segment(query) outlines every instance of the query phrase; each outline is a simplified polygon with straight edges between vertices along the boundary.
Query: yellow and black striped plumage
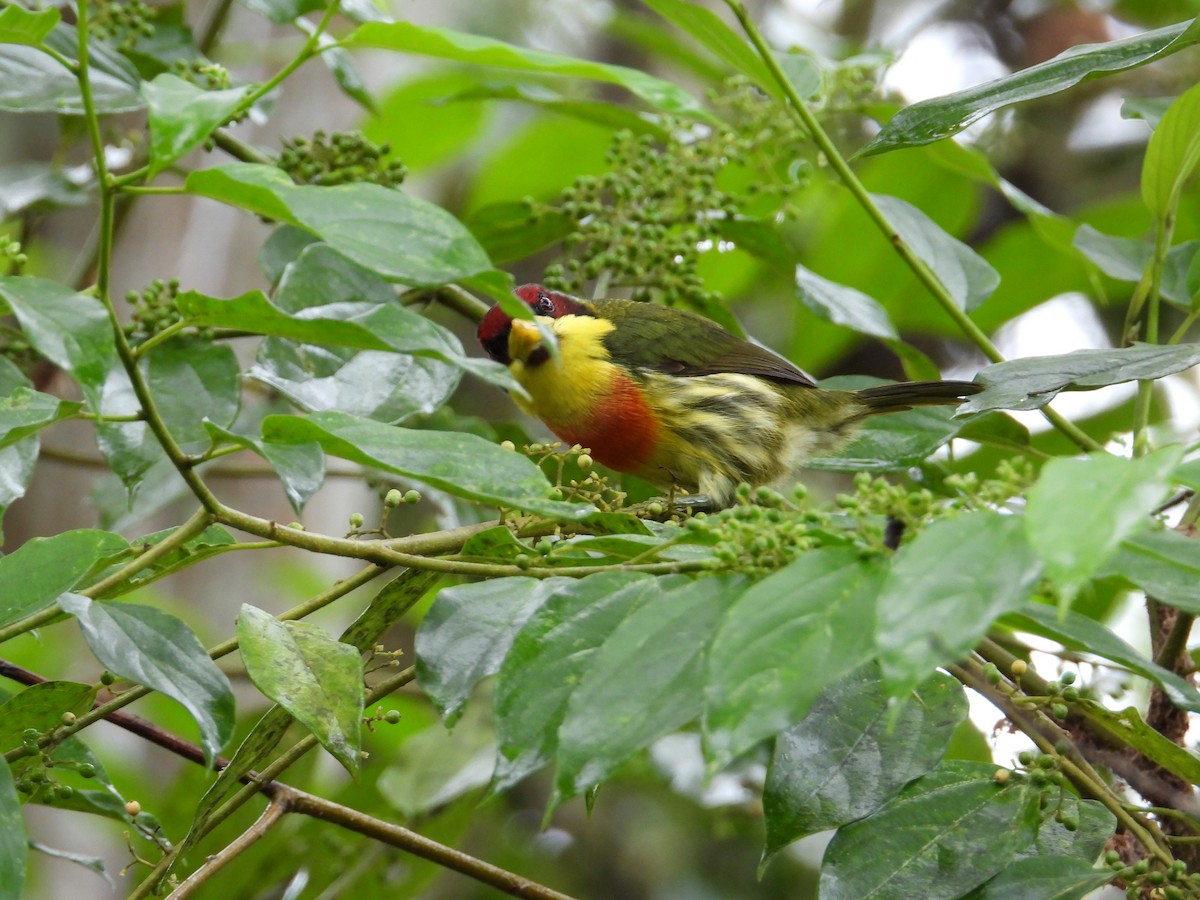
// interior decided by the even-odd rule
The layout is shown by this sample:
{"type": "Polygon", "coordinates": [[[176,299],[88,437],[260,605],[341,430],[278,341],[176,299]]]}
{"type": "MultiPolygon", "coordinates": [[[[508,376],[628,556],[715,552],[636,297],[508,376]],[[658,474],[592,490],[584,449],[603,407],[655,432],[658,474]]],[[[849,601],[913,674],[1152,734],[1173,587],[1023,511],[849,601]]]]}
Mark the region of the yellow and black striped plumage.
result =
{"type": "Polygon", "coordinates": [[[559,344],[560,360],[552,361],[537,329],[494,308],[485,316],[477,335],[491,357],[508,365],[531,399],[517,402],[567,442],[588,447],[596,459],[611,468],[637,475],[657,485],[704,493],[718,506],[731,504],[738,483],[760,485],[776,483],[811,457],[832,453],[866,416],[924,405],[950,405],[982,388],[975,383],[946,381],[893,384],[853,392],[822,389],[789,361],[727,332],[705,318],[689,312],[619,299],[585,301],[528,284],[515,292],[553,329],[559,344]]]}

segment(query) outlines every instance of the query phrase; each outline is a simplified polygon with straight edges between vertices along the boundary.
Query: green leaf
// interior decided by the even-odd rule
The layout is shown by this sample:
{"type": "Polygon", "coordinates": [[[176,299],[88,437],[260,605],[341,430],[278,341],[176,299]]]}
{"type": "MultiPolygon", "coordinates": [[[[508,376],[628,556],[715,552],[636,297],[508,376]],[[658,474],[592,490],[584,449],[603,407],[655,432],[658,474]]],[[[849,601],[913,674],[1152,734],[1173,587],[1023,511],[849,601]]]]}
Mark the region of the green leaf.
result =
{"type": "Polygon", "coordinates": [[[60,21],[59,10],[52,8],[36,11],[31,11],[16,5],[6,5],[0,12],[0,44],[23,44],[33,46],[40,44],[60,21]]]}
{"type": "Polygon", "coordinates": [[[1015,630],[1027,631],[1054,640],[1073,651],[1089,653],[1120,665],[1158,685],[1174,705],[1192,712],[1200,712],[1200,693],[1189,681],[1143,657],[1101,623],[1071,611],[1063,617],[1054,609],[1041,604],[1027,603],[1017,611],[1006,615],[1000,624],[1015,630]]]}
{"type": "Polygon", "coordinates": [[[396,158],[401,159],[410,170],[415,171],[442,166],[454,159],[477,137],[490,119],[490,111],[484,102],[462,95],[479,84],[480,72],[455,68],[436,71],[396,85],[378,102],[379,112],[363,124],[362,131],[366,137],[377,144],[389,143],[396,158]]]}
{"type": "Polygon", "coordinates": [[[102,531],[85,529],[65,532],[53,536],[30,539],[12,553],[0,557],[0,582],[5,588],[0,594],[0,626],[7,625],[50,606],[59,596],[75,587],[97,562],[127,548],[127,542],[118,535],[102,531]]]}
{"type": "Polygon", "coordinates": [[[21,746],[23,730],[31,728],[43,733],[49,732],[61,726],[63,713],[70,712],[78,716],[90,711],[98,690],[94,686],[68,681],[46,681],[21,690],[0,704],[0,748],[6,751],[21,746]]]}
{"type": "Polygon", "coordinates": [[[12,391],[8,396],[0,397],[0,448],[8,447],[52,424],[74,415],[82,408],[82,404],[65,400],[22,386],[12,391]]]}
{"type": "MultiPolygon", "coordinates": [[[[1077,229],[1072,244],[1109,277],[1129,282],[1139,282],[1152,261],[1154,250],[1152,242],[1108,235],[1084,223],[1077,229]]],[[[1164,260],[1160,289],[1163,297],[1175,305],[1189,310],[1193,292],[1187,284],[1188,271],[1200,248],[1200,241],[1189,241],[1170,247],[1164,260]]]]}
{"type": "Polygon", "coordinates": [[[705,749],[712,770],[721,768],[757,743],[800,721],[825,687],[860,667],[874,656],[874,637],[866,624],[872,622],[883,573],[882,567],[849,548],[822,548],[803,554],[790,564],[755,584],[729,605],[716,630],[708,656],[704,723],[705,749]]]}
{"type": "Polygon", "coordinates": [[[986,386],[984,391],[969,398],[960,410],[963,414],[995,409],[1037,409],[1048,403],[1059,391],[1070,388],[1089,389],[1135,380],[1153,380],[1188,369],[1200,362],[1200,343],[1169,346],[1136,343],[1132,346],[1118,349],[1079,350],[1069,354],[1012,360],[987,366],[975,378],[986,386]]]}
{"type": "Polygon", "coordinates": [[[465,89],[447,98],[444,103],[448,105],[485,99],[501,99],[521,102],[549,112],[605,127],[613,131],[628,130],[636,134],[647,134],[665,142],[668,136],[663,119],[653,113],[616,105],[602,100],[586,100],[554,90],[542,84],[523,81],[513,83],[490,80],[465,89]]]}
{"type": "Polygon", "coordinates": [[[876,635],[885,682],[892,697],[902,697],[928,676],[932,667],[957,660],[980,640],[996,617],[1021,605],[1030,595],[1042,569],[1032,548],[1026,542],[1024,524],[1019,516],[979,511],[935,522],[899,551],[879,596],[876,635]]]}
{"type": "MultiPolygon", "coordinates": [[[[345,95],[371,113],[378,114],[379,111],[372,94],[354,64],[351,56],[347,51],[336,45],[337,41],[326,32],[322,32],[317,37],[320,57],[329,69],[337,85],[345,95]]],[[[303,33],[310,36],[316,33],[316,25],[307,19],[298,18],[292,23],[303,33]]],[[[370,2],[363,5],[370,6],[370,2]]]]}
{"type": "MultiPolygon", "coordinates": [[[[170,574],[225,551],[237,542],[225,528],[219,525],[210,525],[202,533],[162,556],[152,564],[129,577],[119,585],[105,591],[98,599],[111,599],[128,593],[170,574]]],[[[178,527],[173,527],[139,537],[136,541],[137,549],[111,558],[111,567],[102,571],[97,571],[91,580],[98,581],[115,571],[118,566],[129,562],[133,555],[159,543],[168,537],[177,533],[178,527]]]]}
{"type": "Polygon", "coordinates": [[[496,741],[488,722],[485,707],[478,707],[468,711],[452,732],[442,727],[427,728],[406,740],[397,750],[376,782],[380,796],[405,817],[417,817],[431,813],[469,792],[487,784],[492,772],[496,754],[496,741]]]}
{"type": "Polygon", "coordinates": [[[967,896],[966,900],[1080,900],[1113,880],[1113,870],[1105,868],[1096,868],[1088,861],[1051,856],[1026,858],[1015,861],[978,889],[967,896]]]}
{"type": "MultiPolygon", "coordinates": [[[[84,110],[75,73],[35,47],[0,43],[0,111],[23,113],[51,113],[81,116],[84,110]]],[[[144,105],[139,90],[140,82],[137,72],[127,60],[103,41],[92,39],[89,43],[89,79],[95,111],[101,115],[139,110],[144,105]]],[[[77,59],[76,27],[59,23],[39,42],[71,60],[77,59]]]]}
{"type": "Polygon", "coordinates": [[[566,714],[570,697],[601,646],[629,615],[649,601],[657,601],[664,586],[658,578],[636,573],[604,572],[575,581],[557,580],[559,585],[523,622],[501,664],[492,703],[498,746],[492,791],[504,791],[554,759],[558,748],[558,730],[566,714]]]}
{"type": "MultiPolygon", "coordinates": [[[[1158,765],[1189,783],[1200,783],[1200,758],[1187,749],[1175,743],[1144,722],[1136,708],[1130,707],[1120,711],[1115,711],[1088,699],[1081,699],[1077,701],[1080,712],[1087,717],[1090,723],[1109,735],[1122,746],[1133,748],[1158,765]]],[[[1117,770],[1118,764],[1115,760],[1112,767],[1117,770]]]]}
{"type": "Polygon", "coordinates": [[[744,589],[744,581],[723,576],[685,582],[632,611],[595,653],[570,698],[558,736],[557,769],[553,804],[561,802],[605,780],[635,753],[699,715],[704,708],[705,656],[713,631],[729,603],[744,589]]]}
{"type": "Polygon", "coordinates": [[[375,595],[368,606],[342,634],[340,640],[356,647],[364,654],[374,645],[387,629],[391,627],[435,585],[441,574],[415,569],[403,569],[400,574],[388,581],[375,595]]]}
{"type": "Polygon", "coordinates": [[[1062,589],[1068,602],[1083,581],[1092,576],[1116,550],[1121,541],[1151,524],[1150,512],[1168,488],[1171,474],[1183,454],[1183,447],[1169,446],[1134,460],[1099,452],[1079,459],[1057,458],[1044,465],[1038,480],[1029,493],[1025,518],[1029,540],[1044,562],[1047,575],[1062,589]]]}
{"type": "Polygon", "coordinates": [[[872,198],[902,238],[912,249],[934,272],[961,309],[970,312],[979,307],[995,290],[1000,282],[999,273],[970,247],[947,233],[921,210],[904,200],[886,195],[874,194],[872,198]]]}
{"type": "Polygon", "coordinates": [[[1178,204],[1180,193],[1200,162],[1200,85],[1194,85],[1173,102],[1151,135],[1144,159],[1141,182],[1142,197],[1147,206],[1156,217],[1163,219],[1172,214],[1178,204]]]}
{"type": "Polygon", "coordinates": [[[286,496],[294,511],[299,515],[308,501],[325,482],[325,458],[323,450],[317,443],[299,444],[279,444],[266,442],[249,435],[243,435],[206,423],[206,428],[214,441],[234,443],[257,454],[269,463],[279,477],[286,496]]]}
{"type": "Polygon", "coordinates": [[[885,152],[897,148],[923,145],[952,136],[989,113],[1011,104],[1028,101],[1063,91],[1086,79],[1140,66],[1171,54],[1200,41],[1200,24],[1185,22],[1108,43],[1078,45],[1047,61],[977,86],[908,106],[897,113],[858,154],[865,155],[885,152]]]}
{"type": "Polygon", "coordinates": [[[685,0],[643,0],[647,6],[688,34],[733,70],[749,77],[759,88],[779,98],[782,94],[779,86],[753,47],[713,12],[696,3],[685,0]]]}
{"type": "Polygon", "coordinates": [[[7,897],[18,898],[22,895],[26,874],[27,852],[27,835],[19,797],[7,762],[0,758],[0,883],[7,897]]]}
{"type": "MultiPolygon", "coordinates": [[[[52,858],[59,859],[74,863],[99,875],[105,880],[113,891],[117,889],[116,884],[105,868],[105,862],[103,858],[85,855],[55,848],[30,840],[29,848],[52,858]]],[[[3,883],[3,876],[0,874],[0,883],[3,883]]]]}
{"type": "Polygon", "coordinates": [[[557,242],[571,232],[573,227],[569,219],[556,210],[534,212],[525,204],[514,200],[484,205],[467,216],[465,223],[495,263],[499,265],[525,258],[557,242]]]}
{"type": "Polygon", "coordinates": [[[153,176],[204,142],[217,127],[224,123],[237,109],[248,92],[246,87],[207,91],[172,74],[164,73],[142,86],[142,93],[148,106],[149,148],[150,155],[149,175],[153,176]]]}
{"type": "Polygon", "coordinates": [[[542,580],[520,577],[490,580],[443,589],[422,622],[415,639],[417,681],[450,725],[457,719],[473,687],[482,679],[497,672],[522,627],[539,607],[561,590],[571,594],[572,579],[554,577],[542,580]]]}
{"type": "Polygon", "coordinates": [[[8,219],[26,211],[43,212],[62,207],[76,206],[89,202],[89,192],[83,187],[74,183],[63,174],[62,167],[42,162],[29,161],[0,166],[0,220],[8,219]]]}
{"type": "Polygon", "coordinates": [[[337,412],[324,412],[304,418],[278,415],[266,417],[261,428],[264,441],[281,444],[318,443],[331,455],[421,481],[452,495],[488,504],[572,519],[582,518],[593,512],[593,507],[546,499],[552,489],[539,468],[530,459],[470,434],[402,429],[337,412]]]}
{"type": "Polygon", "coordinates": [[[898,797],[874,815],[839,829],[826,851],[820,874],[819,894],[822,900],[860,900],[867,897],[955,900],[1004,869],[1015,854],[1035,839],[1038,822],[1038,793],[1014,778],[1001,787],[992,781],[996,766],[952,760],[907,786],[898,797]]]}
{"type": "Polygon", "coordinates": [[[220,428],[231,424],[239,411],[241,384],[238,362],[233,350],[228,346],[205,341],[175,340],[154,349],[142,363],[146,378],[168,429],[185,452],[200,452],[209,445],[209,437],[205,427],[205,418],[220,428]]]}
{"type": "Polygon", "coordinates": [[[239,0],[242,6],[264,17],[277,24],[287,24],[308,13],[323,9],[325,0],[239,0]]]}
{"type": "Polygon", "coordinates": [[[964,720],[968,706],[960,683],[938,672],[916,689],[917,702],[905,704],[894,727],[889,727],[888,700],[876,666],[866,667],[825,689],[806,718],[777,737],[762,798],[767,833],[764,862],[790,843],[806,835],[835,828],[870,815],[892,800],[904,785],[928,772],[940,761],[958,724],[964,720]]]}
{"type": "Polygon", "coordinates": [[[0,276],[0,297],[7,303],[33,347],[49,360],[72,375],[86,387],[96,389],[103,384],[116,357],[112,326],[103,305],[95,298],[78,293],[56,282],[34,277],[0,276]]]}
{"type": "Polygon", "coordinates": [[[365,23],[341,41],[343,46],[370,47],[451,60],[463,63],[584,78],[620,85],[664,112],[706,120],[711,119],[698,101],[678,86],[636,69],[584,60],[558,54],[524,48],[486,37],[431,26],[423,27],[407,22],[365,23]]]}
{"type": "Polygon", "coordinates": [[[898,334],[885,309],[871,297],[853,288],[830,281],[800,265],[795,266],[797,293],[801,301],[815,314],[834,323],[848,327],[860,333],[887,339],[898,339],[898,334]]]}
{"type": "MultiPolygon", "coordinates": [[[[297,186],[279,169],[266,165],[235,163],[192,172],[185,181],[185,190],[297,226],[314,233],[344,255],[389,280],[413,286],[440,286],[491,270],[491,262],[467,229],[444,208],[376,184],[358,183],[327,187],[297,186]]],[[[362,27],[387,27],[374,24],[362,27]]]]}
{"type": "Polygon", "coordinates": [[[1117,576],[1136,586],[1159,602],[1195,614],[1200,614],[1200,545],[1194,537],[1190,537],[1173,530],[1160,530],[1132,536],[1123,541],[1117,551],[1103,566],[1100,574],[1104,576],[1117,576]]]}
{"type": "Polygon", "coordinates": [[[364,702],[362,659],[356,648],[333,639],[320,626],[298,621],[281,622],[269,614],[244,603],[237,619],[238,644],[248,675],[262,693],[277,703],[312,732],[322,746],[356,777],[361,769],[361,724],[364,702]]]}
{"type": "MultiPolygon", "coordinates": [[[[386,351],[443,362],[503,389],[520,389],[504,367],[490,360],[467,356],[457,338],[444,328],[392,300],[386,303],[359,302],[297,307],[291,311],[272,304],[260,291],[253,291],[228,301],[189,291],[176,298],[181,311],[192,324],[248,331],[306,344],[386,351]]],[[[322,290],[347,292],[355,283],[343,280],[343,270],[351,264],[324,245],[313,245],[301,254],[303,269],[286,271],[295,274],[291,286],[303,285],[303,291],[288,290],[280,295],[280,302],[294,302],[301,296],[318,299],[322,290]]]]}
{"type": "Polygon", "coordinates": [[[68,594],[60,602],[64,610],[75,615],[92,652],[105,667],[120,677],[154,689],[179,702],[193,716],[200,728],[202,746],[209,766],[232,735],[234,720],[234,699],[228,679],[210,658],[191,629],[176,617],[155,608],[131,604],[89,600],[80,594],[68,594]]]}

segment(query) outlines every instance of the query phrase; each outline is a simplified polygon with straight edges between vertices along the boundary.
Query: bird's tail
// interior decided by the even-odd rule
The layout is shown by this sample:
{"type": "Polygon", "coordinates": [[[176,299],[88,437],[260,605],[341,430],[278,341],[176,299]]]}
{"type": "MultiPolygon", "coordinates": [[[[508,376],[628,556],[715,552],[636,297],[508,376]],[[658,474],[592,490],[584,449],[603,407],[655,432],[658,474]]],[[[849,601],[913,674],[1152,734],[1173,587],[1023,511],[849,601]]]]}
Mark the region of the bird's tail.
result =
{"type": "Polygon", "coordinates": [[[917,406],[952,405],[959,403],[966,397],[983,391],[983,385],[975,382],[957,381],[923,381],[879,385],[854,392],[857,398],[869,408],[868,415],[879,413],[896,412],[917,406]]]}

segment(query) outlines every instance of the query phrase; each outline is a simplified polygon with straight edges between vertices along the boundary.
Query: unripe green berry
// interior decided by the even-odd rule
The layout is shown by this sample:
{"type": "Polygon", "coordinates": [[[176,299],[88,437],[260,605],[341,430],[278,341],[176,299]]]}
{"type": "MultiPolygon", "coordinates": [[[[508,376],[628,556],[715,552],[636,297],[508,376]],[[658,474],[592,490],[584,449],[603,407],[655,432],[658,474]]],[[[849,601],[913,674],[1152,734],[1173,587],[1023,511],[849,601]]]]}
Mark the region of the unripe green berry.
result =
{"type": "Polygon", "coordinates": [[[1068,671],[1063,673],[1060,679],[1061,683],[1065,685],[1071,685],[1076,681],[1077,675],[1074,671],[1068,671]]]}
{"type": "Polygon", "coordinates": [[[90,779],[96,776],[96,771],[95,766],[89,763],[84,763],[79,765],[77,771],[80,776],[85,779],[90,779]]]}
{"type": "Polygon", "coordinates": [[[1021,659],[1015,659],[1011,665],[1010,669],[1012,674],[1017,677],[1020,677],[1026,673],[1028,669],[1027,663],[1021,659]]]}
{"type": "Polygon", "coordinates": [[[361,528],[365,521],[364,517],[361,513],[355,512],[350,515],[349,522],[351,528],[356,529],[361,528]]]}
{"type": "Polygon", "coordinates": [[[1063,690],[1062,695],[1063,699],[1069,702],[1073,702],[1079,699],[1079,690],[1073,687],[1068,687],[1063,690]]]}
{"type": "Polygon", "coordinates": [[[1037,758],[1034,752],[1029,750],[1023,750],[1018,755],[1018,761],[1024,766],[1030,766],[1037,758]]]}
{"type": "Polygon", "coordinates": [[[100,681],[103,685],[108,686],[112,685],[116,680],[115,676],[112,672],[105,670],[100,677],[100,681]]]}
{"type": "Polygon", "coordinates": [[[516,555],[514,559],[514,563],[518,568],[525,569],[530,567],[531,563],[531,558],[526,554],[522,553],[516,555]]]}
{"type": "Polygon", "coordinates": [[[401,719],[401,715],[399,711],[393,709],[386,712],[383,720],[389,724],[397,724],[401,719]]]}
{"type": "Polygon", "coordinates": [[[983,667],[983,674],[986,681],[991,684],[996,684],[1000,681],[1002,676],[998,669],[994,664],[989,662],[983,667]]]}
{"type": "Polygon", "coordinates": [[[65,726],[72,726],[76,721],[76,716],[72,711],[67,711],[62,714],[60,721],[65,726]]]}
{"type": "Polygon", "coordinates": [[[1064,704],[1060,703],[1052,704],[1051,711],[1056,718],[1065,718],[1069,713],[1068,707],[1064,704]]]}
{"type": "Polygon", "coordinates": [[[404,502],[410,505],[414,505],[420,502],[422,498],[420,493],[413,489],[406,491],[403,497],[404,502]]]}
{"type": "Polygon", "coordinates": [[[1133,867],[1134,874],[1141,875],[1148,873],[1149,868],[1149,862],[1145,858],[1136,862],[1133,867]]]}
{"type": "Polygon", "coordinates": [[[387,491],[384,500],[385,507],[393,508],[399,505],[403,500],[403,494],[397,489],[394,488],[387,491]]]}

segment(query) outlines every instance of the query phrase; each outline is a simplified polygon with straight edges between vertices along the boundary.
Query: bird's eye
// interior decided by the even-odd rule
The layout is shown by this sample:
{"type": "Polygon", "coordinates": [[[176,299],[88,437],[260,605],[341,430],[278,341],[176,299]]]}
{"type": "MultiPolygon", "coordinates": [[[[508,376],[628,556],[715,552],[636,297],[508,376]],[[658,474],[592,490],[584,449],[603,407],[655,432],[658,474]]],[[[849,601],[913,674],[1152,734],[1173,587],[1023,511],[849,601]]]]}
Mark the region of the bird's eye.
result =
{"type": "Polygon", "coordinates": [[[540,315],[553,317],[555,312],[555,305],[551,297],[543,291],[539,291],[532,309],[536,315],[540,315]]]}

